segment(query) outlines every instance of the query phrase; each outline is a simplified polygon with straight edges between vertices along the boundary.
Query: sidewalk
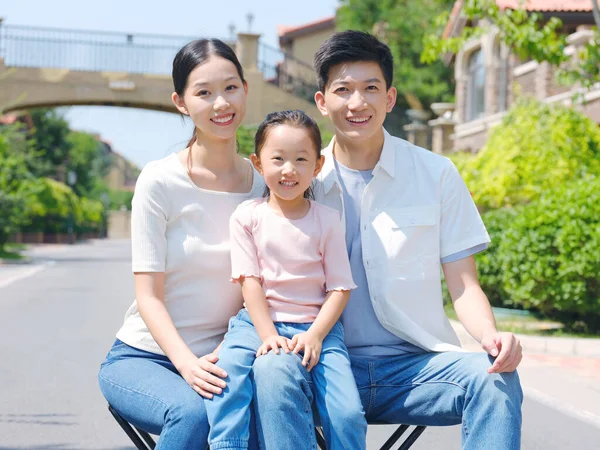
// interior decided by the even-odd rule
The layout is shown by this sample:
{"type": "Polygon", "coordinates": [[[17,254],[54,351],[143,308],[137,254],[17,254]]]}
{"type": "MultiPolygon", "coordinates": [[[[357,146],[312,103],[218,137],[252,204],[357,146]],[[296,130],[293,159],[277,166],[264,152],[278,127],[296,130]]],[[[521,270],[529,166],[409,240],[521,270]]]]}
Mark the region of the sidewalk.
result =
{"type": "MultiPolygon", "coordinates": [[[[520,341],[525,353],[544,354],[567,356],[575,356],[589,358],[596,358],[600,359],[600,339],[594,338],[545,337],[541,336],[525,335],[519,334],[517,336],[520,341]]],[[[451,320],[451,323],[460,340],[463,347],[471,351],[480,351],[482,347],[469,334],[459,322],[451,320]]]]}

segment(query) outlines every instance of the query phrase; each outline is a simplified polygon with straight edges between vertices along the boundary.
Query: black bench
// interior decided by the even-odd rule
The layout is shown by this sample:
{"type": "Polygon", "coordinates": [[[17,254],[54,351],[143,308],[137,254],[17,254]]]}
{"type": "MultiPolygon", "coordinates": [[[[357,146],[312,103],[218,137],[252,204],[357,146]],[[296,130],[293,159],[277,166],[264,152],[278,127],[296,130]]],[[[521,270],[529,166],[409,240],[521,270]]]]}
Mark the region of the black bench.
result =
{"type": "MultiPolygon", "coordinates": [[[[138,450],[153,450],[156,444],[152,437],[146,432],[130,424],[124,419],[108,404],[108,409],[115,419],[131,440],[138,450]]],[[[381,447],[379,450],[391,450],[409,428],[408,425],[401,424],[381,447]]],[[[426,427],[417,425],[396,450],[408,450],[418,438],[422,434],[426,427]]],[[[315,434],[318,445],[321,450],[327,450],[323,433],[320,427],[315,427],[315,434]]]]}

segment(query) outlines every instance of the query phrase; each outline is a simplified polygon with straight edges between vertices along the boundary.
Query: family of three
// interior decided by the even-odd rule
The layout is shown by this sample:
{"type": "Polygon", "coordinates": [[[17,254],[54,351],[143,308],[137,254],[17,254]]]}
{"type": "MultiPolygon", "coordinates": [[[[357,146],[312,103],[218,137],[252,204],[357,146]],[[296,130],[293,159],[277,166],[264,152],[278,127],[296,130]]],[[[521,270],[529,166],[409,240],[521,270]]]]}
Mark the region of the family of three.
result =
{"type": "Polygon", "coordinates": [[[300,110],[270,113],[256,131],[254,154],[247,160],[236,152],[236,131],[244,119],[248,89],[240,63],[230,48],[217,39],[193,41],[181,49],[173,61],[174,105],[194,122],[195,132],[186,149],[146,166],[137,180],[132,211],[132,259],[136,297],[99,372],[100,389],[115,411],[137,427],[159,436],[157,449],[317,449],[313,428],[317,421],[323,428],[329,450],[365,449],[367,423],[442,425],[462,424],[463,449],[520,449],[522,393],[516,369],[523,355],[514,334],[498,332],[488,300],[479,285],[473,255],[486,249],[490,240],[468,190],[451,161],[388,134],[382,124],[396,102],[392,56],[388,47],[366,32],[338,32],[322,44],[314,59],[319,88],[314,98],[319,111],[331,121],[336,135],[323,151],[318,125],[300,110]],[[441,285],[442,270],[459,319],[486,352],[464,352],[444,312],[441,285]]]}

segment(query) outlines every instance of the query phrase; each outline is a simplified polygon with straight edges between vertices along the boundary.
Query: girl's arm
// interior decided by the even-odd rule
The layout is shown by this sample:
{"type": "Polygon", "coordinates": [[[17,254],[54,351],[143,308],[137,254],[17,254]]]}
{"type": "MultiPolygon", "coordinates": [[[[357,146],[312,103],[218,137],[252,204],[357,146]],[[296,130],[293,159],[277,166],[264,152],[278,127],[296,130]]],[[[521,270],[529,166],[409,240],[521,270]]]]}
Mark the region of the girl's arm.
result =
{"type": "Polygon", "coordinates": [[[332,290],[327,293],[323,304],[315,320],[306,333],[295,334],[290,343],[290,347],[294,353],[304,352],[302,364],[309,371],[318,363],[322,347],[322,343],[324,339],[331,330],[341,315],[348,301],[351,292],[347,290],[332,290]]]}
{"type": "Polygon", "coordinates": [[[261,340],[264,344],[257,350],[257,356],[265,354],[271,349],[278,355],[280,346],[287,354],[289,352],[288,345],[288,340],[284,337],[279,335],[271,318],[267,301],[260,280],[256,277],[250,276],[248,277],[243,277],[240,281],[246,308],[261,340]]]}
{"type": "Polygon", "coordinates": [[[340,317],[349,300],[350,295],[350,291],[346,290],[334,290],[328,292],[326,296],[323,304],[315,320],[307,332],[313,333],[322,340],[331,330],[340,317]]]}
{"type": "Polygon", "coordinates": [[[226,372],[214,364],[219,358],[213,353],[200,358],[196,357],[187,346],[179,334],[166,308],[164,301],[164,272],[145,272],[134,274],[135,282],[136,301],[140,314],[152,336],[186,381],[194,390],[204,397],[212,399],[213,393],[219,394],[226,385],[224,381],[218,377],[223,378],[227,376],[226,372]]]}

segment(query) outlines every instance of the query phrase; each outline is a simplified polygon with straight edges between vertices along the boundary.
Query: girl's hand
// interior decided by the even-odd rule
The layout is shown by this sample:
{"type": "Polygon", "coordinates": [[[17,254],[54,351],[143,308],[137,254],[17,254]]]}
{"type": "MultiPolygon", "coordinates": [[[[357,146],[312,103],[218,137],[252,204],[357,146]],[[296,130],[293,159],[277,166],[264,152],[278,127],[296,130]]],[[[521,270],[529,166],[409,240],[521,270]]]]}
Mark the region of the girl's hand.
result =
{"type": "Polygon", "coordinates": [[[303,351],[302,365],[310,372],[313,367],[319,362],[320,355],[322,347],[322,339],[309,331],[307,332],[301,333],[294,336],[291,341],[291,348],[293,349],[293,353],[297,354],[301,351],[303,351]]]}
{"type": "Polygon", "coordinates": [[[273,335],[264,340],[259,348],[256,353],[256,357],[267,354],[271,349],[275,354],[279,354],[279,348],[282,348],[285,353],[289,353],[289,349],[290,343],[289,339],[279,335],[273,335]]]}
{"type": "Polygon", "coordinates": [[[227,373],[222,369],[214,364],[218,361],[218,357],[215,353],[211,353],[199,358],[191,358],[184,363],[181,368],[178,368],[180,373],[187,383],[200,395],[208,399],[213,398],[213,394],[220,394],[227,384],[221,379],[227,377],[227,373]]]}

